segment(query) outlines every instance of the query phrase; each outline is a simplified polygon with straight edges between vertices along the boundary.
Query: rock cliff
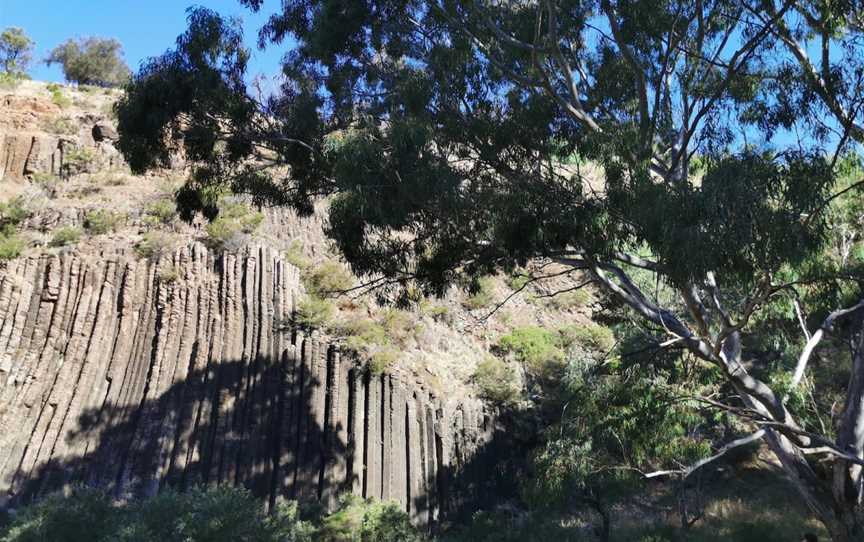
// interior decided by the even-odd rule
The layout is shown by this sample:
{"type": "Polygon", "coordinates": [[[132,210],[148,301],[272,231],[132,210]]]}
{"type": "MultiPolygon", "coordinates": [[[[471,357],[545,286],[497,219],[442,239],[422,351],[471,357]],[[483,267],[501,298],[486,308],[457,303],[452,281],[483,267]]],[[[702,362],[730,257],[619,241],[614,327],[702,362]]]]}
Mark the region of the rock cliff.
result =
{"type": "MultiPolygon", "coordinates": [[[[142,258],[123,235],[93,237],[85,247],[29,250],[21,257],[0,264],[0,507],[11,507],[76,483],[102,487],[121,498],[152,494],[167,486],[184,487],[197,483],[243,484],[272,504],[279,498],[319,500],[330,506],[342,492],[398,501],[418,524],[431,522],[459,501],[460,490],[474,483],[463,469],[492,437],[493,425],[484,403],[470,396],[432,388],[406,370],[377,375],[319,335],[302,333],[290,325],[301,288],[298,270],[282,257],[280,240],[322,236],[320,223],[275,212],[268,214],[268,235],[234,252],[211,251],[186,232],[179,247],[158,258],[142,258]]],[[[34,129],[57,112],[45,98],[4,96],[8,108],[0,117],[0,173],[7,185],[26,185],[35,174],[61,174],[65,149],[91,148],[96,169],[119,167],[116,152],[102,135],[111,129],[94,129],[105,118],[76,112],[71,135],[55,136],[34,129]]],[[[85,213],[80,203],[50,205],[29,220],[36,229],[80,224],[85,213]]],[[[117,209],[128,203],[135,190],[120,187],[104,199],[117,209]]],[[[130,218],[130,229],[143,227],[130,218]]]]}

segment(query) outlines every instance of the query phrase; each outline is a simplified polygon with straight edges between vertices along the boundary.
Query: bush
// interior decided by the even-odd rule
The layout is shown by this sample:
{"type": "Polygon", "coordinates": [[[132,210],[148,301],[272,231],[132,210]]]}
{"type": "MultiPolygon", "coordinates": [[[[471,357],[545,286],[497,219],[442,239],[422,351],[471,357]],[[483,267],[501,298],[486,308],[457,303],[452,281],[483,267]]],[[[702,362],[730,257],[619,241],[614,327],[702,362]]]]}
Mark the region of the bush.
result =
{"type": "Polygon", "coordinates": [[[0,64],[2,64],[2,72],[4,75],[22,77],[27,70],[32,58],[32,52],[35,46],[34,41],[24,33],[23,29],[16,27],[9,27],[0,32],[0,64]]]}
{"type": "Polygon", "coordinates": [[[157,231],[152,231],[145,234],[140,242],[135,247],[136,251],[141,257],[153,260],[157,260],[163,255],[174,249],[174,237],[168,233],[157,231]]]}
{"type": "Polygon", "coordinates": [[[127,216],[122,213],[116,213],[102,209],[89,212],[85,217],[84,227],[90,234],[99,235],[113,232],[120,228],[125,223],[127,216]]]}
{"type": "Polygon", "coordinates": [[[512,274],[507,277],[507,284],[510,289],[514,291],[518,291],[524,288],[527,283],[532,279],[524,270],[518,270],[512,274]]]}
{"type": "Polygon", "coordinates": [[[332,260],[328,260],[317,266],[304,272],[301,278],[304,286],[309,293],[321,297],[326,297],[353,287],[353,278],[348,270],[341,264],[332,260]]]}
{"type": "Polygon", "coordinates": [[[16,226],[29,217],[30,212],[25,203],[23,198],[17,197],[4,202],[0,202],[0,227],[10,226],[16,226]]]}
{"type": "Polygon", "coordinates": [[[311,295],[307,295],[298,303],[296,318],[297,323],[302,327],[313,329],[320,329],[329,326],[332,321],[335,310],[333,303],[331,301],[311,295]]]}
{"type": "Polygon", "coordinates": [[[175,265],[169,265],[159,268],[156,275],[159,282],[166,283],[173,283],[180,279],[180,271],[175,265]]]}
{"type": "Polygon", "coordinates": [[[55,83],[49,83],[46,87],[51,96],[51,99],[54,104],[63,109],[71,105],[71,101],[63,92],[62,86],[55,83]]]}
{"type": "Polygon", "coordinates": [[[4,261],[13,259],[19,256],[26,247],[26,243],[15,233],[14,228],[5,228],[0,231],[0,260],[4,261]]]}
{"type": "Polygon", "coordinates": [[[398,360],[401,351],[391,346],[384,346],[374,351],[369,358],[368,363],[372,374],[376,375],[380,375],[386,372],[398,360]]]}
{"type": "Polygon", "coordinates": [[[13,90],[17,88],[20,84],[22,80],[26,80],[28,78],[18,74],[10,73],[0,72],[0,89],[7,90],[13,90]]]}
{"type": "Polygon", "coordinates": [[[96,157],[90,149],[83,147],[74,147],[63,155],[63,161],[61,170],[66,177],[86,171],[96,157]]]}
{"type": "Polygon", "coordinates": [[[561,345],[565,348],[569,348],[575,345],[577,345],[604,353],[610,351],[615,346],[616,340],[614,334],[611,329],[592,323],[585,325],[577,325],[575,324],[562,327],[558,330],[561,345]]]}
{"type": "Polygon", "coordinates": [[[77,227],[60,227],[54,234],[49,244],[52,247],[61,247],[76,244],[80,239],[82,235],[82,230],[77,227]]]}
{"type": "Polygon", "coordinates": [[[65,135],[73,135],[78,133],[78,126],[72,118],[68,117],[54,117],[56,118],[46,119],[42,122],[42,126],[45,131],[56,134],[65,135]]]}
{"type": "Polygon", "coordinates": [[[475,383],[479,389],[482,397],[492,402],[504,405],[515,403],[519,397],[519,385],[517,376],[513,368],[500,359],[489,355],[477,365],[473,377],[475,383]]]}
{"type": "Polygon", "coordinates": [[[83,85],[95,85],[101,87],[115,87],[123,85],[130,78],[130,71],[122,58],[122,46],[117,40],[94,37],[88,37],[76,40],[70,39],[53,49],[45,61],[49,65],[57,63],[61,65],[65,79],[83,85]]]}
{"type": "Polygon", "coordinates": [[[495,301],[494,292],[495,281],[493,277],[481,277],[470,290],[470,294],[462,303],[464,307],[470,310],[476,310],[488,307],[495,301]]]}
{"type": "Polygon", "coordinates": [[[311,265],[311,263],[304,253],[302,244],[299,240],[295,239],[290,244],[284,255],[286,260],[291,264],[298,268],[302,272],[306,271],[311,265]]]}
{"type": "Polygon", "coordinates": [[[263,220],[263,215],[258,212],[253,212],[245,205],[241,203],[229,203],[221,202],[219,209],[219,215],[206,226],[207,235],[206,244],[214,249],[224,250],[235,244],[238,237],[242,234],[251,234],[256,230],[263,220]]]}
{"type": "Polygon", "coordinates": [[[109,498],[101,492],[90,490],[76,489],[70,497],[51,496],[38,503],[25,508],[15,515],[11,524],[0,538],[1,542],[79,542],[103,540],[109,540],[112,533],[120,527],[120,511],[113,506],[109,498]]]}
{"type": "Polygon", "coordinates": [[[162,198],[147,205],[145,209],[146,216],[145,221],[152,224],[171,225],[174,223],[177,217],[177,209],[176,204],[173,200],[166,198],[162,198]]]}
{"type": "Polygon", "coordinates": [[[0,533],[0,542],[135,542],[164,541],[215,542],[244,541],[267,542],[311,542],[314,538],[314,527],[300,520],[297,513],[296,504],[280,504],[274,514],[267,515],[261,503],[246,490],[227,486],[213,488],[197,488],[185,493],[166,491],[146,500],[115,504],[101,492],[85,489],[76,489],[69,497],[51,496],[39,503],[25,508],[16,516],[6,531],[0,533]]]}
{"type": "Polygon", "coordinates": [[[575,290],[561,292],[544,299],[546,306],[552,307],[559,310],[567,310],[580,307],[584,307],[590,303],[592,299],[591,293],[585,287],[575,290]]]}
{"type": "Polygon", "coordinates": [[[341,500],[338,510],[324,520],[317,539],[323,542],[347,542],[351,541],[378,542],[419,542],[424,539],[412,526],[406,513],[395,503],[366,500],[347,494],[341,500]]]}
{"type": "Polygon", "coordinates": [[[498,343],[498,348],[504,352],[513,354],[518,361],[531,367],[536,367],[551,361],[562,361],[563,353],[559,345],[559,336],[555,333],[540,327],[529,326],[515,329],[510,333],[501,337],[498,343]]]}
{"type": "Polygon", "coordinates": [[[46,192],[49,197],[54,197],[61,181],[56,175],[48,173],[41,172],[33,175],[32,182],[37,185],[46,192]]]}

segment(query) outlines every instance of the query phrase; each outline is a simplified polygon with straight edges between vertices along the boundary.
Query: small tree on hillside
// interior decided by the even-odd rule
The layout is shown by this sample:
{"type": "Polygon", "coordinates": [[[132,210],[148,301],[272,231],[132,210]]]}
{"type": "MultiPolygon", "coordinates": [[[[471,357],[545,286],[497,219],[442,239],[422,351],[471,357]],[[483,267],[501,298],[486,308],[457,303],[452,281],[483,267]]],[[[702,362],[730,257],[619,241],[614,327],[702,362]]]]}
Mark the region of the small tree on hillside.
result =
{"type": "Polygon", "coordinates": [[[50,65],[56,63],[62,66],[65,79],[70,82],[107,87],[115,87],[123,84],[129,79],[130,71],[122,57],[123,53],[121,43],[115,39],[110,39],[95,37],[88,37],[81,39],[70,39],[53,49],[46,60],[46,64],[50,65]]]}
{"type": "Polygon", "coordinates": [[[27,71],[32,57],[32,53],[35,43],[24,32],[20,27],[10,27],[3,30],[0,34],[0,64],[2,64],[3,72],[10,75],[22,75],[27,71]]]}

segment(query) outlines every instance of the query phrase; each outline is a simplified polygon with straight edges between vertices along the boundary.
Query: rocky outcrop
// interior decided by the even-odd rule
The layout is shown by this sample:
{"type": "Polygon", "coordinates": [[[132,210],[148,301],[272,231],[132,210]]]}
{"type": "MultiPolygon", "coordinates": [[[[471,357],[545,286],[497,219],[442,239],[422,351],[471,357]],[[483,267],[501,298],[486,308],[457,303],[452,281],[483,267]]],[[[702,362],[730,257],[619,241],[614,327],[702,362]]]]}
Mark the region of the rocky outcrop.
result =
{"type": "Polygon", "coordinates": [[[167,486],[185,487],[197,483],[243,484],[272,503],[279,498],[317,499],[331,506],[342,492],[397,501],[419,523],[432,521],[455,502],[462,469],[491,437],[492,425],[480,402],[469,398],[437,397],[408,376],[397,374],[374,375],[319,337],[304,335],[289,325],[299,290],[298,271],[269,248],[254,245],[236,254],[215,254],[196,242],[157,262],[138,259],[125,248],[105,248],[97,257],[69,252],[20,258],[0,269],[0,506],[12,506],[76,482],[106,488],[117,496],[150,495],[167,486]]]}

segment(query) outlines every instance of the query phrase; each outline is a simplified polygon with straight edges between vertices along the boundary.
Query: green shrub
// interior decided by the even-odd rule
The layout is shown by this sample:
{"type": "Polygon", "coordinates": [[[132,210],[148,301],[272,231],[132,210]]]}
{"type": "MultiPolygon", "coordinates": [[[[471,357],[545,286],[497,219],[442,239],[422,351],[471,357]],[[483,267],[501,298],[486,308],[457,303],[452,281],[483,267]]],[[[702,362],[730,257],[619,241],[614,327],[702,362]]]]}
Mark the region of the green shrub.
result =
{"type": "Polygon", "coordinates": [[[290,244],[284,255],[286,260],[291,264],[298,268],[302,272],[307,270],[311,265],[311,263],[305,255],[303,251],[303,246],[301,241],[295,239],[290,244]]]}
{"type": "Polygon", "coordinates": [[[577,345],[601,352],[607,352],[613,349],[616,342],[614,334],[611,329],[592,323],[585,325],[574,324],[562,327],[558,331],[560,338],[560,343],[562,347],[567,348],[577,345]]]}
{"type": "Polygon", "coordinates": [[[328,260],[313,268],[308,269],[303,274],[301,278],[305,288],[311,294],[321,297],[326,297],[353,287],[353,278],[348,270],[341,264],[332,260],[328,260]]]}
{"type": "Polygon", "coordinates": [[[476,310],[488,307],[493,304],[495,298],[494,291],[495,281],[493,277],[486,276],[479,279],[470,292],[470,294],[462,303],[464,307],[470,310],[476,310]]]}
{"type": "Polygon", "coordinates": [[[550,361],[561,361],[563,357],[563,352],[560,347],[558,334],[543,328],[534,326],[516,328],[498,340],[498,348],[504,352],[513,354],[517,360],[531,367],[536,367],[550,361]]]}
{"type": "Polygon", "coordinates": [[[515,272],[507,277],[507,284],[510,289],[514,291],[518,291],[524,288],[527,283],[532,279],[524,270],[520,270],[515,272]]]}
{"type": "Polygon", "coordinates": [[[145,221],[152,224],[171,225],[174,223],[177,217],[177,209],[174,201],[167,198],[162,198],[147,205],[145,212],[146,216],[145,221]]]}
{"type": "Polygon", "coordinates": [[[428,300],[423,300],[420,304],[420,313],[437,321],[441,321],[449,323],[451,319],[450,309],[447,305],[434,303],[428,300]]]}
{"type": "Polygon", "coordinates": [[[58,84],[54,83],[50,83],[45,87],[51,95],[51,99],[53,103],[62,109],[67,107],[71,105],[71,101],[63,92],[62,86],[58,84]]]}
{"type": "Polygon", "coordinates": [[[339,335],[345,337],[346,346],[351,349],[361,353],[366,352],[377,346],[388,344],[390,340],[384,326],[369,318],[361,317],[363,318],[356,318],[340,324],[335,330],[339,335]]]}
{"type": "Polygon", "coordinates": [[[221,202],[219,209],[219,215],[206,226],[207,237],[206,242],[211,248],[222,250],[229,249],[241,234],[251,234],[256,230],[263,220],[263,215],[258,212],[253,212],[245,205],[241,203],[229,203],[221,202]]]}
{"type": "Polygon", "coordinates": [[[21,81],[29,78],[22,74],[11,72],[0,72],[0,89],[5,90],[14,90],[20,85],[21,81]]]}
{"type": "Polygon", "coordinates": [[[47,193],[49,197],[54,197],[55,194],[60,184],[60,178],[54,174],[41,172],[33,175],[32,178],[32,182],[38,186],[47,193]]]}
{"type": "Polygon", "coordinates": [[[174,236],[165,232],[157,231],[146,232],[139,242],[135,246],[136,251],[141,257],[153,260],[157,260],[163,255],[173,250],[175,242],[174,236]]]}
{"type": "Polygon", "coordinates": [[[161,268],[157,270],[157,278],[160,282],[165,283],[173,283],[180,279],[180,270],[176,266],[172,265],[161,267],[161,268]]]}
{"type": "Polygon", "coordinates": [[[13,228],[3,228],[0,232],[0,260],[4,261],[13,259],[19,256],[26,247],[26,243],[17,235],[13,228]]]}
{"type": "Polygon", "coordinates": [[[317,539],[326,542],[420,542],[424,539],[412,526],[406,513],[395,503],[370,500],[363,500],[357,496],[346,495],[341,500],[338,510],[324,520],[317,539]]]}
{"type": "Polygon", "coordinates": [[[55,231],[55,232],[48,246],[57,247],[61,247],[76,244],[80,239],[82,235],[82,230],[77,227],[61,227],[55,231]]]}
{"type": "Polygon", "coordinates": [[[50,496],[38,503],[24,508],[17,513],[8,529],[0,537],[1,542],[78,542],[108,540],[113,532],[120,527],[121,512],[113,506],[110,499],[101,492],[77,488],[69,498],[58,496],[50,496]]]}
{"type": "Polygon", "coordinates": [[[386,372],[398,359],[400,355],[400,350],[390,346],[385,346],[374,351],[369,358],[369,366],[373,375],[380,375],[386,372]]]}
{"type": "Polygon", "coordinates": [[[0,226],[5,226],[10,225],[15,226],[29,217],[30,212],[25,203],[24,199],[20,197],[16,197],[4,202],[0,202],[0,226]]]}
{"type": "Polygon", "coordinates": [[[233,487],[222,486],[213,488],[196,488],[184,493],[168,490],[148,499],[115,504],[103,493],[87,489],[75,489],[69,497],[51,496],[36,504],[26,507],[19,512],[5,531],[0,531],[0,542],[149,542],[163,541],[218,542],[250,541],[259,542],[311,542],[316,539],[314,526],[299,519],[296,503],[280,503],[271,515],[266,514],[261,503],[246,490],[233,487]]]}
{"type": "Polygon", "coordinates": [[[54,118],[47,119],[42,122],[42,126],[45,131],[56,134],[65,135],[73,135],[78,133],[78,125],[71,117],[56,117],[54,118]]]}
{"type": "Polygon", "coordinates": [[[592,299],[591,293],[585,287],[575,290],[561,292],[544,299],[545,305],[560,310],[567,310],[580,307],[584,307],[590,303],[592,299]]]}
{"type": "Polygon", "coordinates": [[[299,303],[297,309],[296,320],[299,325],[311,329],[319,329],[328,327],[331,323],[333,319],[335,308],[331,301],[311,295],[307,295],[299,303]]]}
{"type": "Polygon", "coordinates": [[[91,149],[84,147],[74,147],[63,154],[63,161],[61,170],[66,177],[85,171],[95,159],[95,155],[91,149]]]}
{"type": "Polygon", "coordinates": [[[496,357],[488,356],[477,365],[473,377],[475,383],[479,389],[482,397],[493,402],[504,405],[512,404],[519,399],[519,388],[518,379],[513,367],[496,357]]]}
{"type": "Polygon", "coordinates": [[[85,229],[90,233],[95,235],[99,235],[113,232],[120,228],[125,223],[127,216],[122,213],[116,213],[102,209],[97,209],[86,214],[84,224],[85,229]]]}

